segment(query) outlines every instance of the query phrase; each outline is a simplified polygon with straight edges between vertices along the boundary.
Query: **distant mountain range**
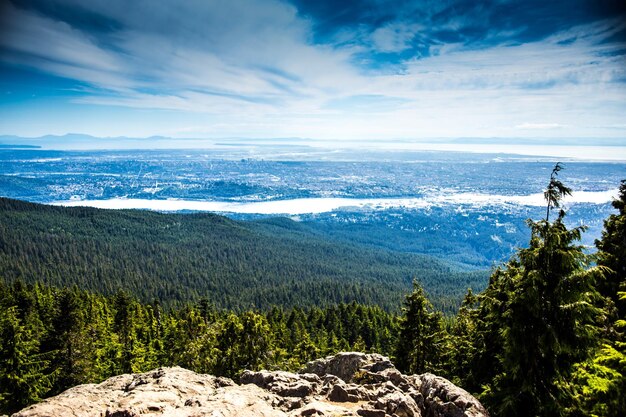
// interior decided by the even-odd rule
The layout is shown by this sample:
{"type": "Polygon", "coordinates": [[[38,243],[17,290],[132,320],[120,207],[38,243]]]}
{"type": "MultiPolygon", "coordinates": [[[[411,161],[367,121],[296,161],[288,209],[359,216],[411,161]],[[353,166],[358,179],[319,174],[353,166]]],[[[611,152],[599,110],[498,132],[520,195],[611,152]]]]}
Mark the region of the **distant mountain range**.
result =
{"type": "Polygon", "coordinates": [[[14,144],[0,144],[0,149],[38,149],[42,147],[38,145],[34,145],[14,144]]]}
{"type": "Polygon", "coordinates": [[[13,147],[11,148],[38,147],[45,149],[70,150],[123,149],[190,149],[217,146],[254,146],[274,144],[279,144],[283,146],[294,145],[300,146],[313,143],[352,148],[359,148],[361,143],[372,144],[378,143],[415,144],[501,145],[543,146],[547,145],[570,146],[611,146],[622,147],[626,145],[623,138],[557,138],[547,144],[545,138],[464,137],[458,138],[438,138],[398,139],[391,141],[381,141],[319,140],[308,138],[241,138],[237,137],[195,138],[174,138],[165,136],[133,137],[122,136],[116,137],[99,137],[77,133],[69,133],[64,135],[46,135],[38,137],[24,137],[12,135],[0,135],[0,148],[13,147]]]}

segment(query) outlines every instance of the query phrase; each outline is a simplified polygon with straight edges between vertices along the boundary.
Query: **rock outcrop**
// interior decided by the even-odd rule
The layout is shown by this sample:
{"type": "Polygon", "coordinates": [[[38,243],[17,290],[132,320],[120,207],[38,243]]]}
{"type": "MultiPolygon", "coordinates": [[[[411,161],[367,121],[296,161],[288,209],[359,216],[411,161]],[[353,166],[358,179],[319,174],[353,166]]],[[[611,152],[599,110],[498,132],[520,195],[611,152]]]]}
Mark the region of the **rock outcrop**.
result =
{"type": "Polygon", "coordinates": [[[430,374],[408,376],[401,374],[387,358],[377,354],[341,353],[334,356],[310,362],[301,373],[277,371],[245,371],[241,376],[239,385],[229,379],[199,374],[180,368],[161,368],[147,373],[115,376],[99,384],[80,385],[16,413],[12,417],[54,417],[59,416],[92,417],[137,417],[141,416],[222,417],[240,416],[247,417],[332,417],[475,417],[488,416],[487,412],[479,402],[467,392],[443,378],[430,374]]]}

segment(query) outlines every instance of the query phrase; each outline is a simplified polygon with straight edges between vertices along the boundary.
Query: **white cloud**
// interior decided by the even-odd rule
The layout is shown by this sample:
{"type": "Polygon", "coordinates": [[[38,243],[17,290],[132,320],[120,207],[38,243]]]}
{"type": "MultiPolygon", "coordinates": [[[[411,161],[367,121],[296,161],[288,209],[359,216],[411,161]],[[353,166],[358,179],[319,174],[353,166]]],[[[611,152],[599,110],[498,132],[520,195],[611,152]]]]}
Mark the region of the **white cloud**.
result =
{"type": "Polygon", "coordinates": [[[127,87],[131,84],[125,75],[123,62],[114,54],[106,51],[97,46],[88,36],[63,22],[56,21],[18,9],[7,3],[3,11],[4,15],[2,21],[4,34],[0,38],[0,45],[11,52],[1,57],[5,61],[28,65],[57,75],[75,79],[98,85],[105,85],[109,88],[127,87]]]}
{"type": "Polygon", "coordinates": [[[419,25],[410,25],[403,23],[393,23],[376,29],[371,35],[374,48],[379,52],[400,52],[410,47],[411,45],[411,41],[415,35],[415,32],[419,29],[419,25]]]}
{"type": "MultiPolygon", "coordinates": [[[[95,36],[27,10],[10,8],[10,26],[0,41],[8,52],[2,59],[80,81],[91,87],[78,103],[148,109],[161,109],[195,115],[170,128],[173,132],[190,125],[207,126],[206,116],[212,116],[206,135],[229,136],[292,136],[327,138],[394,138],[448,136],[510,136],[515,135],[618,136],[626,109],[626,63],[623,55],[615,55],[624,45],[603,41],[625,25],[614,20],[573,28],[537,42],[469,50],[464,44],[440,45],[432,56],[402,62],[403,73],[365,71],[355,63],[355,54],[364,52],[363,47],[312,44],[312,23],[299,15],[293,6],[278,0],[187,1],[181,3],[137,1],[131,4],[93,0],[88,7],[121,24],[117,30],[95,36]],[[386,104],[378,109],[371,96],[386,104]]],[[[395,23],[375,30],[369,39],[379,53],[405,51],[420,28],[415,24],[395,23]]],[[[82,7],[79,0],[66,0],[82,7]]]]}

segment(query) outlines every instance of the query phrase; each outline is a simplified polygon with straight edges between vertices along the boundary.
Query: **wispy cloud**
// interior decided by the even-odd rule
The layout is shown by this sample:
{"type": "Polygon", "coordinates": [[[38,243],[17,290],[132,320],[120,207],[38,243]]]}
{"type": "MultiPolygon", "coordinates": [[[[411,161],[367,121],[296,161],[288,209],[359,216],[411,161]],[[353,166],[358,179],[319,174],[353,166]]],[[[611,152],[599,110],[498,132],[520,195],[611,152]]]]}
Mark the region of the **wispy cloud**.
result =
{"type": "Polygon", "coordinates": [[[130,82],[123,73],[123,63],[116,54],[104,50],[98,46],[84,33],[74,29],[65,22],[55,21],[40,15],[14,7],[11,3],[7,3],[3,9],[2,23],[3,31],[0,41],[2,48],[2,59],[7,61],[30,66],[57,75],[78,80],[97,85],[105,85],[111,89],[130,86],[130,82]]]}
{"type": "MultiPolygon", "coordinates": [[[[508,12],[517,10],[508,2],[497,2],[490,8],[467,1],[421,3],[396,9],[384,1],[373,2],[366,16],[351,9],[322,20],[312,3],[240,0],[226,2],[192,0],[181,3],[140,0],[131,3],[112,1],[49,0],[55,7],[25,7],[6,4],[0,40],[2,62],[77,81],[83,94],[73,102],[92,105],[164,110],[196,115],[192,126],[208,126],[202,115],[211,118],[208,135],[291,136],[330,138],[395,138],[425,136],[488,136],[533,135],[544,131],[556,136],[615,135],[626,111],[626,51],[622,37],[626,26],[620,18],[581,22],[577,14],[571,20],[579,24],[555,25],[556,31],[534,25],[532,32],[519,21],[512,22],[508,12]],[[81,16],[88,10],[89,21],[66,16],[81,16]],[[91,22],[99,19],[106,23],[96,27],[91,22]],[[67,10],[63,15],[49,10],[67,10]]],[[[185,132],[186,123],[171,130],[185,132]]]]}
{"type": "Polygon", "coordinates": [[[403,23],[393,23],[377,28],[372,32],[371,37],[375,50],[381,52],[401,52],[411,47],[413,39],[420,28],[420,25],[403,23]]]}

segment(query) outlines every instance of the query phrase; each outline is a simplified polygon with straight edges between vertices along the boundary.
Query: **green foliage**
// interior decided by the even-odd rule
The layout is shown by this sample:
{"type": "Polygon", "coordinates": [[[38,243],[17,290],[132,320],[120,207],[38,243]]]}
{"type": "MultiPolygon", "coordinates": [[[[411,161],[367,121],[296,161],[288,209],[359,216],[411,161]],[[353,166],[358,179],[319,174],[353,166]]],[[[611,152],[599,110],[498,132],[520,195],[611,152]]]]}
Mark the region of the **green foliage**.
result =
{"type": "Polygon", "coordinates": [[[626,350],[623,343],[617,345],[605,344],[599,349],[594,357],[590,360],[576,365],[572,377],[573,385],[577,392],[577,402],[572,414],[577,415],[599,416],[608,417],[618,417],[623,415],[623,411],[626,410],[626,398],[624,394],[626,390],[626,350]]]}
{"type": "Polygon", "coordinates": [[[4,309],[0,309],[0,410],[4,409],[9,412],[16,411],[25,406],[40,399],[46,393],[49,386],[49,375],[44,374],[47,363],[46,358],[38,352],[36,333],[32,325],[32,317],[20,319],[17,305],[4,309]]]}
{"type": "Polygon", "coordinates": [[[84,305],[84,301],[77,289],[73,288],[63,290],[57,294],[49,340],[45,343],[50,347],[52,356],[52,367],[56,376],[52,392],[60,392],[66,387],[89,382],[94,376],[90,368],[90,363],[95,359],[91,356],[95,353],[90,343],[91,339],[88,330],[87,310],[84,305]]]}
{"type": "Polygon", "coordinates": [[[216,366],[216,373],[221,375],[236,376],[245,369],[256,370],[269,367],[274,363],[273,352],[274,346],[269,325],[265,317],[253,312],[246,312],[241,315],[229,314],[221,325],[218,333],[216,347],[219,353],[216,366]]]}
{"type": "Polygon", "coordinates": [[[623,180],[620,186],[620,193],[618,198],[612,202],[613,206],[619,212],[610,216],[606,219],[601,239],[596,241],[596,245],[598,249],[597,259],[597,263],[610,269],[606,274],[606,278],[603,282],[599,283],[599,289],[602,295],[608,298],[617,307],[617,311],[612,314],[622,318],[626,317],[626,303],[620,303],[618,300],[618,291],[622,285],[626,282],[626,180],[623,180]]]}
{"type": "Polygon", "coordinates": [[[578,401],[572,414],[578,414],[607,417],[621,416],[626,408],[626,341],[624,335],[626,329],[626,181],[621,182],[619,198],[613,202],[613,206],[618,210],[618,214],[611,215],[605,222],[605,227],[601,239],[595,242],[599,250],[597,256],[598,264],[608,269],[605,280],[598,285],[601,294],[606,297],[613,323],[605,333],[603,343],[590,359],[576,365],[573,375],[573,384],[578,401]]]}
{"type": "MultiPolygon", "coordinates": [[[[544,220],[537,222],[529,221],[532,236],[529,247],[519,251],[518,258],[496,272],[482,298],[486,310],[480,319],[488,322],[479,325],[485,334],[501,343],[501,348],[492,350],[499,363],[498,373],[485,381],[486,389],[481,396],[498,416],[553,416],[564,415],[575,402],[575,396],[569,381],[574,364],[586,359],[599,343],[604,316],[595,282],[602,277],[602,267],[589,268],[589,260],[582,247],[574,243],[580,239],[582,227],[568,229],[562,221],[565,214],[562,210],[554,222],[544,220]]],[[[549,216],[550,208],[559,206],[560,198],[570,191],[554,178],[560,167],[558,163],[553,172],[546,196],[549,216]]]]}
{"type": "MultiPolygon", "coordinates": [[[[571,189],[565,186],[561,181],[557,179],[558,174],[563,168],[562,164],[558,162],[553,169],[547,189],[544,193],[544,197],[547,202],[546,217],[545,221],[549,223],[551,209],[560,207],[560,202],[562,197],[571,195],[571,189]]],[[[561,211],[560,218],[564,215],[561,211]]]]}
{"type": "Polygon", "coordinates": [[[9,280],[20,278],[29,283],[41,282],[62,287],[76,286],[112,296],[120,287],[145,302],[160,301],[165,308],[179,307],[190,301],[204,299],[217,307],[241,311],[255,308],[266,309],[274,305],[289,307],[330,305],[353,301],[379,305],[390,311],[399,311],[401,297],[410,290],[411,277],[419,273],[421,282],[436,306],[451,313],[456,310],[462,296],[461,290],[469,285],[476,289],[483,287],[488,274],[477,272],[460,272],[446,263],[431,257],[362,247],[323,238],[318,233],[287,219],[275,220],[272,228],[265,222],[238,222],[213,214],[166,214],[143,211],[53,207],[0,198],[0,275],[9,280]]]}
{"type": "Polygon", "coordinates": [[[368,306],[354,303],[331,306],[287,309],[276,307],[264,312],[246,311],[239,313],[216,310],[204,300],[167,312],[162,311],[158,303],[144,304],[122,290],[108,297],[75,288],[63,289],[0,280],[0,412],[11,412],[80,383],[96,382],[124,372],[144,372],[160,366],[182,366],[195,371],[237,378],[244,369],[297,369],[309,360],[355,347],[365,351],[374,351],[390,355],[397,337],[397,317],[376,306],[368,306]]]}
{"type": "Polygon", "coordinates": [[[441,313],[434,311],[423,290],[415,280],[412,293],[407,296],[404,304],[403,313],[400,323],[400,331],[395,356],[396,366],[402,371],[410,373],[439,372],[444,339],[443,325],[441,313]]]}
{"type": "Polygon", "coordinates": [[[478,300],[470,288],[468,291],[463,301],[456,317],[447,324],[446,328],[447,332],[447,336],[442,356],[443,364],[443,372],[451,378],[452,382],[471,390],[478,390],[477,382],[480,378],[475,375],[482,368],[476,367],[474,362],[478,356],[479,345],[484,350],[484,340],[479,343],[478,341],[481,335],[479,331],[478,300]]]}
{"type": "Polygon", "coordinates": [[[463,343],[456,344],[458,352],[450,359],[454,360],[455,356],[463,358],[469,365],[467,369],[460,373],[456,369],[455,365],[450,366],[453,376],[460,381],[461,385],[472,392],[485,394],[484,389],[495,377],[503,372],[502,362],[496,359],[501,355],[504,342],[502,329],[503,317],[508,307],[512,292],[511,282],[508,278],[509,274],[519,269],[519,264],[514,258],[504,267],[495,269],[492,274],[487,289],[476,298],[476,304],[466,308],[463,315],[459,314],[456,319],[468,321],[467,325],[473,327],[476,331],[468,333],[468,339],[463,343]]]}
{"type": "Polygon", "coordinates": [[[533,238],[529,249],[520,250],[520,268],[506,271],[505,279],[509,281],[512,289],[502,320],[503,349],[500,360],[505,371],[494,380],[491,403],[499,410],[499,415],[519,415],[525,403],[527,407],[522,414],[543,415],[561,415],[572,400],[566,388],[569,373],[573,364],[586,358],[590,348],[597,344],[599,329],[597,319],[602,317],[602,311],[596,307],[597,293],[594,287],[594,280],[598,270],[584,270],[585,256],[581,248],[571,244],[579,237],[579,229],[567,230],[559,218],[554,224],[532,223],[533,238]],[[533,404],[533,410],[528,410],[528,404],[533,404]]]}

